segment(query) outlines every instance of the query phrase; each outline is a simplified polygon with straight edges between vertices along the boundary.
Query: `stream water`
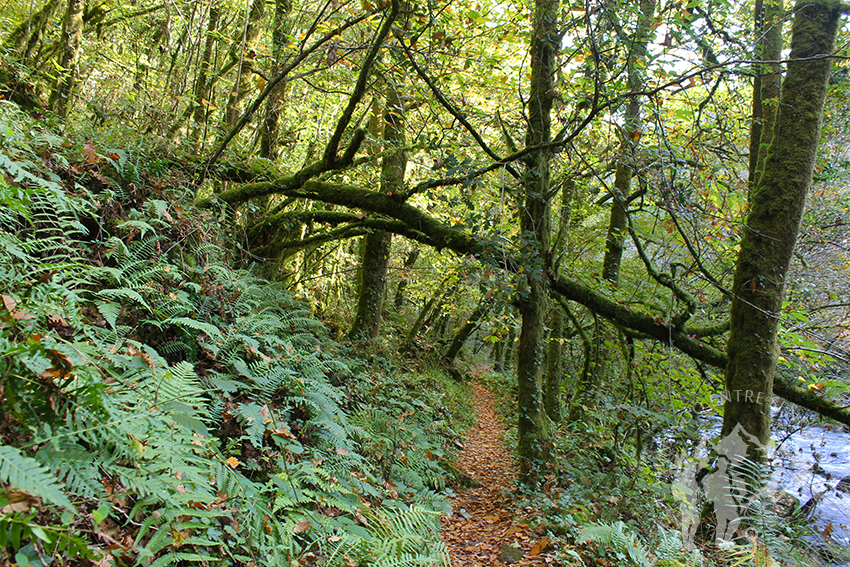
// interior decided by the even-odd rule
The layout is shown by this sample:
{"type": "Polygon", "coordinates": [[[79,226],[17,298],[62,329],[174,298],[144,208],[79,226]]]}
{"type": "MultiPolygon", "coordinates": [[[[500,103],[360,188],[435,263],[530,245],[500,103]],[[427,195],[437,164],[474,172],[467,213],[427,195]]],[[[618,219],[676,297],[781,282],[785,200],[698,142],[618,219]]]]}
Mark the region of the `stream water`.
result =
{"type": "MultiPolygon", "coordinates": [[[[773,438],[775,442],[771,463],[773,472],[767,488],[772,492],[784,492],[794,496],[800,505],[809,509],[810,523],[822,535],[812,542],[813,546],[825,552],[827,542],[850,550],[850,434],[842,427],[826,427],[817,425],[793,426],[801,417],[784,415],[774,407],[775,432],[773,438]]],[[[710,417],[703,415],[706,420],[704,434],[709,437],[719,435],[721,421],[719,416],[710,417]]],[[[845,557],[831,560],[829,564],[835,567],[850,567],[850,553],[845,557]]]]}
{"type": "MultiPolygon", "coordinates": [[[[773,461],[774,469],[769,488],[787,492],[798,498],[801,506],[812,506],[812,523],[821,533],[829,536],[835,542],[850,550],[850,434],[842,428],[809,426],[788,434],[779,433],[775,438],[777,445],[773,461]]],[[[846,567],[850,563],[834,563],[846,567]]]]}

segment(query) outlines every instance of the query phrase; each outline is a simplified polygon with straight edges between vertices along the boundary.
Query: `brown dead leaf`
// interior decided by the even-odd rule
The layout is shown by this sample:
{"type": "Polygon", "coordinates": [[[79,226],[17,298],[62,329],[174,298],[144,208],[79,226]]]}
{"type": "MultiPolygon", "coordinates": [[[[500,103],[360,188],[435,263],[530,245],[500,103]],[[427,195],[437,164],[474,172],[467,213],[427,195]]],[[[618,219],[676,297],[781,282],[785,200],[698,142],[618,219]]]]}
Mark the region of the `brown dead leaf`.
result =
{"type": "Polygon", "coordinates": [[[9,502],[9,504],[0,509],[0,515],[5,515],[11,512],[26,511],[40,504],[39,498],[25,491],[17,490],[8,490],[3,493],[3,495],[9,502]]]}
{"type": "Polygon", "coordinates": [[[83,150],[83,152],[86,163],[91,164],[97,163],[100,159],[91,140],[86,140],[83,150]]]}
{"type": "Polygon", "coordinates": [[[269,424],[267,423],[272,423],[273,421],[270,416],[270,411],[267,404],[265,404],[260,408],[259,413],[264,419],[264,423],[269,424]]]}
{"type": "Polygon", "coordinates": [[[306,519],[302,519],[294,528],[294,532],[300,534],[307,532],[311,527],[311,522],[306,519]]]}
{"type": "Polygon", "coordinates": [[[537,555],[541,553],[549,544],[549,540],[548,536],[545,536],[537,542],[531,549],[529,552],[530,555],[537,555]]]}

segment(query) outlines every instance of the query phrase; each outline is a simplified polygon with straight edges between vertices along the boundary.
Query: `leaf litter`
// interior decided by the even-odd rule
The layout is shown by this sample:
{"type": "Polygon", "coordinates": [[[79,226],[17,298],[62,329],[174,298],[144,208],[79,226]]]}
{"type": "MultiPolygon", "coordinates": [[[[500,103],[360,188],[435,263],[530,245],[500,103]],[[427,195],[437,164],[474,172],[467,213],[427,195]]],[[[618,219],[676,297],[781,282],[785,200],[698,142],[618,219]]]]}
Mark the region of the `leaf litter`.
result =
{"type": "Polygon", "coordinates": [[[442,518],[442,537],[455,567],[499,567],[503,565],[530,566],[544,566],[554,564],[554,551],[547,548],[549,541],[545,534],[538,534],[531,527],[530,519],[522,515],[512,493],[517,477],[517,471],[511,455],[506,449],[502,440],[505,431],[494,410],[495,395],[479,383],[473,383],[473,398],[477,413],[477,425],[467,433],[458,466],[481,485],[459,493],[453,500],[453,514],[442,518]]]}

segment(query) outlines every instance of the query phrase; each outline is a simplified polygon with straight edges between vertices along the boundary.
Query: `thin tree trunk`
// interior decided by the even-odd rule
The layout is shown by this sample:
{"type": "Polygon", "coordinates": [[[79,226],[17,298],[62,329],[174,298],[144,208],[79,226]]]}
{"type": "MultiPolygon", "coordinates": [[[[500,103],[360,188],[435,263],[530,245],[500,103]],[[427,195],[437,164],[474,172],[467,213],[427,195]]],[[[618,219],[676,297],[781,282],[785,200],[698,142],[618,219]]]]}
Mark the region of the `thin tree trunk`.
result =
{"type": "Polygon", "coordinates": [[[505,343],[503,340],[499,340],[495,342],[494,341],[492,354],[493,356],[493,370],[496,372],[501,372],[503,369],[503,364],[505,347],[505,343]]]}
{"type": "Polygon", "coordinates": [[[421,310],[405,341],[405,348],[409,348],[412,344],[413,339],[417,336],[422,328],[424,322],[437,300],[437,296],[435,295],[428,300],[421,310]]]}
{"type": "Polygon", "coordinates": [[[83,31],[83,18],[84,0],[69,0],[65,17],[63,21],[61,57],[59,63],[62,70],[50,100],[50,105],[54,112],[62,118],[66,118],[73,101],[73,93],[77,78],[80,45],[83,31]]]}
{"type": "Polygon", "coordinates": [[[561,378],[563,371],[563,365],[561,361],[564,324],[564,316],[560,309],[554,309],[551,315],[547,358],[546,377],[544,391],[544,408],[549,419],[556,423],[561,422],[561,404],[560,400],[561,378]]]}
{"type": "Polygon", "coordinates": [[[773,136],[781,88],[781,67],[780,62],[783,42],[782,38],[783,4],[782,0],[756,0],[755,11],[756,55],[758,60],[754,66],[753,103],[750,139],[749,172],[748,187],[752,188],[757,180],[759,168],[759,150],[762,143],[769,144],[773,136]],[[765,125],[769,128],[766,132],[765,125]]]}
{"type": "Polygon", "coordinates": [[[220,15],[220,7],[214,2],[210,7],[207,29],[207,35],[199,68],[199,75],[196,82],[194,93],[194,103],[191,108],[194,124],[192,131],[191,138],[196,142],[201,139],[202,133],[206,127],[209,114],[210,96],[210,88],[212,81],[212,72],[213,66],[211,61],[215,39],[215,32],[217,28],[220,15]]]}
{"type": "Polygon", "coordinates": [[[767,457],[758,445],[766,445],[770,439],[772,387],[779,351],[777,337],[780,312],[786,279],[812,177],[820,135],[823,110],[831,67],[831,59],[822,55],[832,54],[841,14],[841,5],[830,0],[806,0],[798,2],[793,27],[790,59],[786,78],[782,86],[782,102],[776,117],[776,132],[769,145],[761,144],[759,162],[765,165],[751,192],[750,210],[745,224],[735,271],[731,312],[731,330],[727,345],[726,394],[722,435],[730,435],[739,425],[759,443],[748,443],[747,457],[754,461],[764,461],[767,457]]]}
{"type": "MultiPolygon", "coordinates": [[[[602,277],[615,288],[619,287],[620,272],[625,239],[628,232],[627,199],[631,193],[632,165],[637,145],[640,138],[641,104],[638,97],[630,97],[626,106],[625,119],[620,138],[620,155],[616,166],[609,225],[606,236],[606,249],[603,260],[602,277]]],[[[642,70],[645,66],[648,42],[655,9],[655,0],[641,0],[636,32],[628,47],[628,90],[639,91],[643,87],[642,70]]],[[[579,408],[595,408],[596,393],[604,380],[613,357],[613,351],[606,346],[615,340],[615,331],[607,323],[596,324],[597,329],[594,338],[591,380],[581,385],[589,390],[580,394],[579,398],[585,401],[579,408]]]]}
{"type": "Polygon", "coordinates": [[[394,300],[394,306],[396,311],[400,311],[403,305],[404,299],[404,292],[409,282],[410,277],[409,272],[413,267],[420,253],[420,250],[417,246],[410,251],[403,264],[403,270],[399,278],[394,300]]]}
{"type": "Polygon", "coordinates": [[[256,57],[255,49],[259,36],[262,20],[265,15],[265,0],[255,0],[246,18],[238,54],[239,65],[233,87],[229,95],[224,121],[229,130],[235,125],[240,115],[242,102],[250,90],[249,85],[256,57]]]}
{"type": "MultiPolygon", "coordinates": [[[[561,379],[563,372],[563,365],[561,361],[563,346],[564,314],[560,309],[554,308],[550,315],[549,332],[547,354],[547,362],[544,385],[544,406],[546,413],[553,422],[557,423],[561,422],[561,379]]],[[[571,227],[572,204],[575,191],[575,181],[569,178],[562,189],[558,228],[555,240],[552,246],[552,255],[559,263],[569,245],[569,235],[571,227]]]]}

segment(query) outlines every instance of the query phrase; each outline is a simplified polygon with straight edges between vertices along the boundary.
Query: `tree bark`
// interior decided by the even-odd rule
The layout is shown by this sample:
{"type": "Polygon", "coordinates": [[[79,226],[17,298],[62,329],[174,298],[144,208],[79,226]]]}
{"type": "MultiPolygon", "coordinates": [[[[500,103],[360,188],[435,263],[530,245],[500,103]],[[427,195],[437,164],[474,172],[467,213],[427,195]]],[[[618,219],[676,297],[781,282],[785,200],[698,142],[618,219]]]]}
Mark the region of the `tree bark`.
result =
{"type": "Polygon", "coordinates": [[[66,118],[73,101],[73,93],[77,79],[80,43],[82,38],[83,28],[83,18],[84,0],[69,0],[67,10],[63,21],[61,54],[59,64],[62,70],[50,100],[50,105],[54,112],[62,118],[66,118]]]}
{"type": "MultiPolygon", "coordinates": [[[[780,311],[786,279],[812,177],[820,135],[823,109],[831,67],[831,58],[841,13],[840,4],[830,0],[803,0],[798,3],[792,31],[791,53],[786,77],[782,86],[782,100],[776,116],[775,135],[769,144],[761,144],[763,169],[751,192],[750,211],[746,220],[734,277],[731,328],[727,349],[726,386],[727,390],[722,435],[728,435],[739,425],[764,446],[769,441],[771,422],[770,409],[775,371],[779,352],[777,337],[780,311]]],[[[763,461],[767,455],[755,444],[749,444],[747,457],[754,461],[763,461]]]]}
{"type": "Polygon", "coordinates": [[[404,302],[404,292],[408,284],[410,277],[409,272],[413,267],[420,253],[420,249],[416,246],[408,254],[403,264],[403,270],[400,275],[396,290],[394,301],[394,306],[396,311],[400,311],[404,302]]]}
{"type": "Polygon", "coordinates": [[[209,92],[212,81],[212,66],[211,61],[214,44],[215,32],[217,28],[220,15],[220,9],[217,3],[210,4],[206,38],[194,91],[194,102],[190,108],[193,115],[194,124],[192,131],[191,138],[196,142],[201,139],[203,131],[206,127],[209,114],[209,92]]]}
{"type": "MultiPolygon", "coordinates": [[[[531,153],[525,161],[526,169],[523,181],[523,202],[520,212],[520,225],[528,257],[525,278],[528,288],[520,295],[519,306],[521,325],[517,366],[518,396],[518,450],[520,462],[520,481],[529,486],[535,486],[541,478],[542,469],[549,457],[549,432],[540,392],[540,383],[545,365],[545,352],[546,340],[545,327],[549,288],[547,275],[551,233],[550,178],[550,150],[541,149],[531,153]]],[[[530,55],[531,67],[531,85],[528,103],[528,129],[526,137],[526,147],[534,147],[549,143],[551,139],[551,112],[554,96],[554,77],[557,67],[559,0],[534,0],[530,55]]]]}
{"type": "MultiPolygon", "coordinates": [[[[278,85],[269,95],[266,104],[266,114],[263,120],[260,156],[273,161],[277,159],[279,147],[280,116],[286,89],[286,85],[278,85]]],[[[292,0],[275,0],[275,8],[273,20],[272,43],[272,62],[269,76],[275,76],[281,71],[282,67],[283,50],[286,43],[286,37],[289,31],[288,16],[292,9],[292,0]]]]}
{"type": "Polygon", "coordinates": [[[487,313],[490,309],[490,303],[486,298],[482,298],[476,307],[455,335],[443,358],[444,362],[451,367],[469,337],[479,325],[481,320],[487,313]]]}
{"type": "Polygon", "coordinates": [[[544,390],[544,406],[547,416],[555,423],[559,423],[562,417],[560,397],[561,383],[561,377],[563,373],[563,365],[561,360],[564,323],[564,315],[560,309],[554,309],[550,317],[550,325],[547,358],[546,376],[544,390]]]}
{"type": "MultiPolygon", "coordinates": [[[[356,315],[348,338],[373,338],[377,336],[381,320],[386,289],[387,273],[391,241],[391,232],[377,230],[365,235],[363,260],[359,274],[361,284],[356,315]]],[[[400,94],[394,85],[387,85],[387,98],[383,118],[383,137],[385,149],[399,148],[403,146],[405,141],[404,124],[404,111],[400,94]]],[[[381,175],[381,193],[395,193],[402,192],[407,163],[407,154],[403,149],[398,150],[383,157],[381,175]]]]}
{"type": "MultiPolygon", "coordinates": [[[[640,137],[641,103],[638,97],[632,96],[627,102],[623,126],[620,132],[620,154],[616,165],[609,224],[606,236],[606,249],[603,259],[602,276],[613,288],[618,288],[625,240],[628,233],[628,223],[627,200],[631,191],[635,151],[640,137]]],[[[593,343],[593,358],[589,383],[583,383],[581,387],[589,389],[576,396],[584,402],[573,406],[573,417],[582,415],[579,409],[595,407],[600,384],[604,383],[615,358],[613,350],[606,345],[614,344],[616,331],[605,322],[596,321],[593,343]]],[[[641,0],[634,36],[622,39],[628,42],[628,90],[639,91],[643,88],[642,68],[646,66],[647,48],[655,7],[655,0],[641,0]]],[[[615,13],[611,16],[613,21],[620,22],[620,16],[615,13]]],[[[617,24],[618,31],[623,27],[617,24]]]]}
{"type": "MultiPolygon", "coordinates": [[[[556,423],[560,422],[562,417],[561,398],[561,384],[563,372],[563,365],[561,360],[563,348],[564,313],[558,308],[554,308],[550,314],[549,333],[547,351],[547,361],[544,385],[544,408],[549,419],[556,423]]],[[[555,271],[565,253],[569,254],[568,248],[572,217],[572,207],[575,191],[575,183],[574,179],[567,179],[561,190],[561,199],[558,226],[555,239],[552,245],[552,255],[556,263],[555,271]]]]}
{"type": "Polygon", "coordinates": [[[255,47],[259,38],[261,23],[265,15],[265,0],[255,0],[246,16],[243,34],[238,45],[237,58],[239,65],[233,87],[229,95],[224,120],[225,125],[230,129],[235,125],[241,113],[241,106],[242,102],[250,90],[249,85],[249,79],[252,74],[256,56],[255,47]]]}
{"type": "Polygon", "coordinates": [[[48,0],[46,4],[37,12],[29,17],[26,21],[21,22],[6,39],[4,46],[15,54],[21,63],[27,63],[36,47],[41,40],[48,25],[55,15],[61,10],[62,0],[48,0]]]}
{"type": "MultiPolygon", "coordinates": [[[[783,42],[782,37],[782,22],[784,18],[784,9],[782,0],[756,0],[755,11],[756,55],[757,61],[754,66],[753,105],[750,135],[750,146],[748,187],[752,188],[756,182],[761,168],[759,162],[759,151],[762,144],[770,144],[773,137],[781,89],[781,54],[783,42]]],[[[762,152],[761,160],[766,156],[762,152]]]]}

